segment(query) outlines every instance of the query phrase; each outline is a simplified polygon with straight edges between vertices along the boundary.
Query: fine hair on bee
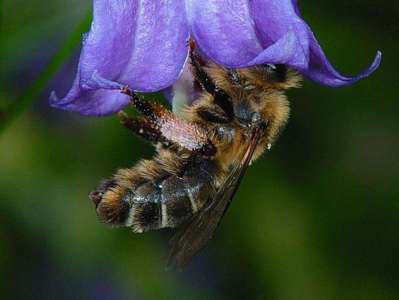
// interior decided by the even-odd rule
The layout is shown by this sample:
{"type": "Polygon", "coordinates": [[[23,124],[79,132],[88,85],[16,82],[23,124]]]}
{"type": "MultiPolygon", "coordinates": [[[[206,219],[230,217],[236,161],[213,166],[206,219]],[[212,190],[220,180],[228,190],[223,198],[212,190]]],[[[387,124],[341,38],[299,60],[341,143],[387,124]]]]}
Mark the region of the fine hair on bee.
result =
{"type": "Polygon", "coordinates": [[[289,114],[289,103],[283,91],[300,85],[300,76],[284,65],[265,64],[247,68],[229,69],[209,61],[205,61],[197,54],[194,41],[190,40],[190,64],[197,96],[193,103],[180,111],[178,116],[158,103],[146,101],[128,87],[123,88],[121,92],[129,96],[131,105],[140,113],[141,117],[131,117],[121,111],[119,115],[122,124],[136,135],[156,145],[156,153],[151,160],[142,160],[132,167],[118,170],[114,176],[102,181],[89,197],[95,205],[97,214],[101,221],[111,225],[129,227],[136,233],[169,227],[179,229],[172,240],[171,262],[179,266],[185,265],[206,243],[212,236],[231,201],[243,175],[249,163],[256,160],[274,141],[288,120],[289,114]]]}

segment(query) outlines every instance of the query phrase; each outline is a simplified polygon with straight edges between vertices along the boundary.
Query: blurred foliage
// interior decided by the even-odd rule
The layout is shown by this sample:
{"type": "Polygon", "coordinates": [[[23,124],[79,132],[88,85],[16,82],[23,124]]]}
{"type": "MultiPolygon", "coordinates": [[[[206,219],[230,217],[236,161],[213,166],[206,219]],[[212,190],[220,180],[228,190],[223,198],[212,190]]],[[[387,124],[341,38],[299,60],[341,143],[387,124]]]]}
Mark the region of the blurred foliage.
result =
{"type": "MultiPolygon", "coordinates": [[[[284,133],[271,151],[250,168],[231,207],[215,237],[209,245],[184,272],[164,271],[169,231],[135,235],[124,229],[110,229],[99,223],[87,195],[100,179],[108,176],[120,167],[130,166],[143,157],[151,157],[153,149],[120,127],[116,118],[89,118],[49,108],[47,102],[50,90],[55,89],[62,95],[70,87],[76,67],[78,52],[65,64],[30,108],[1,135],[0,144],[0,286],[6,299],[307,299],[399,299],[399,170],[398,107],[396,94],[398,90],[399,10],[397,1],[374,2],[370,0],[324,1],[301,1],[302,14],[308,20],[332,62],[345,73],[355,73],[370,62],[377,48],[383,51],[383,62],[379,70],[369,78],[349,87],[338,89],[323,87],[305,80],[304,88],[288,92],[292,105],[292,117],[284,133]]],[[[90,8],[91,1],[41,1],[3,0],[1,4],[0,91],[0,108],[8,107],[35,80],[90,8]]]]}
{"type": "Polygon", "coordinates": [[[66,60],[70,58],[75,50],[77,45],[81,40],[82,32],[88,30],[92,19],[92,11],[89,9],[82,22],[78,25],[74,31],[64,43],[44,69],[38,74],[36,79],[32,83],[24,92],[23,94],[13,101],[8,103],[4,103],[0,108],[0,133],[8,127],[12,121],[18,117],[25,109],[31,105],[34,100],[36,100],[48,83],[59,69],[64,64],[66,60]]]}

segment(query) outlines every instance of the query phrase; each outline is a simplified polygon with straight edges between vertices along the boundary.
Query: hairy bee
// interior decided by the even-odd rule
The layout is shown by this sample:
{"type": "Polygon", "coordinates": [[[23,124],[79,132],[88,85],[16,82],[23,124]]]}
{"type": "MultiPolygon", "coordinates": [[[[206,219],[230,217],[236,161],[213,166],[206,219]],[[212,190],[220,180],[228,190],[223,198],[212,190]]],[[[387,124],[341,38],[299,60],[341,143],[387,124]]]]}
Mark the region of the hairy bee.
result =
{"type": "Polygon", "coordinates": [[[229,205],[250,162],[258,158],[272,143],[287,121],[289,114],[289,104],[283,92],[289,88],[298,86],[300,78],[296,73],[282,65],[260,65],[255,67],[239,69],[228,69],[210,62],[205,63],[195,51],[193,41],[190,48],[191,70],[198,90],[197,97],[193,104],[186,107],[178,117],[159,104],[146,102],[127,87],[121,91],[130,96],[132,105],[144,116],[137,118],[133,118],[120,111],[121,123],[137,135],[157,145],[157,152],[152,160],[143,160],[133,167],[119,170],[114,176],[102,182],[90,195],[100,219],[109,224],[130,227],[135,232],[142,232],[168,227],[180,227],[172,240],[171,261],[179,266],[186,264],[206,243],[210,239],[229,205]]]}

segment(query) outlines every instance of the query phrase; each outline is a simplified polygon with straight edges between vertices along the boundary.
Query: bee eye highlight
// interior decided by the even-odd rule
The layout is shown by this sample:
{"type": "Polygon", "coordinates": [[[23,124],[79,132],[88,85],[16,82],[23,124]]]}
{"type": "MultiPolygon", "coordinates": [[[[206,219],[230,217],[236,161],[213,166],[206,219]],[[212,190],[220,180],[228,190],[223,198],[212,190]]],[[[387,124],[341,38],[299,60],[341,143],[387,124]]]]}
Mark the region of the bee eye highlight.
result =
{"type": "Polygon", "coordinates": [[[258,67],[264,74],[266,79],[270,81],[274,81],[281,82],[286,81],[287,69],[286,65],[282,64],[263,64],[258,67]]]}

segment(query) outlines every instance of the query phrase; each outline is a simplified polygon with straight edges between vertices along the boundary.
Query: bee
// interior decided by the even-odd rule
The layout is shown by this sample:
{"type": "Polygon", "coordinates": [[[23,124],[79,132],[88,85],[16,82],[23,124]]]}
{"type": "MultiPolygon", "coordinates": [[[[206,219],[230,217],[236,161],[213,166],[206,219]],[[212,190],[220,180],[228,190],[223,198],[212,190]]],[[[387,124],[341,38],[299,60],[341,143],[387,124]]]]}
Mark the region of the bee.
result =
{"type": "Polygon", "coordinates": [[[119,170],[114,176],[102,182],[89,196],[95,205],[98,217],[107,224],[129,227],[137,233],[164,228],[178,228],[171,240],[169,263],[182,268],[210,240],[230,204],[248,166],[270,147],[288,120],[289,114],[289,103],[283,91],[299,85],[301,76],[284,65],[265,64],[247,68],[230,69],[202,59],[195,49],[194,41],[190,41],[190,65],[197,97],[194,102],[182,110],[178,116],[156,102],[148,102],[127,87],[123,88],[121,92],[131,97],[131,103],[142,116],[133,118],[121,111],[119,115],[122,124],[136,135],[155,144],[156,152],[152,160],[141,160],[133,167],[119,170]]]}

